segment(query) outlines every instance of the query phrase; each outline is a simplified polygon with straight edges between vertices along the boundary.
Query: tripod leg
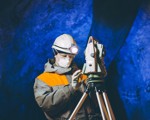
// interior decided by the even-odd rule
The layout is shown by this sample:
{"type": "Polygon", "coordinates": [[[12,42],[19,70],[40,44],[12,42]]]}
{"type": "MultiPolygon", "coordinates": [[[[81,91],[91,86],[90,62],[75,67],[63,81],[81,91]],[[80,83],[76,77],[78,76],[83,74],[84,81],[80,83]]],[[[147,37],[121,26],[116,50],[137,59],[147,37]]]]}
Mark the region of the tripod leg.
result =
{"type": "Polygon", "coordinates": [[[115,120],[115,117],[112,110],[108,97],[106,93],[104,92],[102,92],[102,93],[104,100],[108,113],[110,120],[115,120]]]}
{"type": "Polygon", "coordinates": [[[102,117],[103,120],[109,120],[108,114],[106,110],[102,96],[97,90],[96,88],[96,95],[100,109],[100,110],[102,117]],[[105,117],[106,115],[106,119],[105,117]]]}
{"type": "Polygon", "coordinates": [[[81,98],[79,102],[71,115],[69,119],[69,120],[73,120],[73,119],[81,107],[83,103],[88,95],[87,91],[86,93],[85,91],[81,98]]]}

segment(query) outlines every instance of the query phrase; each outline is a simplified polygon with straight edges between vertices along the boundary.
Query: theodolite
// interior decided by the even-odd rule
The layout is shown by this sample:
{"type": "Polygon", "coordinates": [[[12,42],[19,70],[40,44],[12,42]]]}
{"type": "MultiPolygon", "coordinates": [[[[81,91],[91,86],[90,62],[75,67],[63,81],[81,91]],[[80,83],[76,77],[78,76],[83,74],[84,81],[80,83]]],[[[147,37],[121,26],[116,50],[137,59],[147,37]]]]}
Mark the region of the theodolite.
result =
{"type": "Polygon", "coordinates": [[[115,117],[109,101],[104,84],[104,78],[107,74],[106,69],[104,63],[105,50],[103,45],[98,43],[92,36],[90,36],[88,41],[87,46],[85,50],[85,58],[86,62],[83,66],[82,73],[87,75],[87,87],[80,100],[74,110],[69,119],[69,120],[73,120],[75,116],[79,110],[90,92],[94,90],[96,94],[96,96],[100,110],[101,116],[102,116],[102,120],[115,120],[115,117]]]}

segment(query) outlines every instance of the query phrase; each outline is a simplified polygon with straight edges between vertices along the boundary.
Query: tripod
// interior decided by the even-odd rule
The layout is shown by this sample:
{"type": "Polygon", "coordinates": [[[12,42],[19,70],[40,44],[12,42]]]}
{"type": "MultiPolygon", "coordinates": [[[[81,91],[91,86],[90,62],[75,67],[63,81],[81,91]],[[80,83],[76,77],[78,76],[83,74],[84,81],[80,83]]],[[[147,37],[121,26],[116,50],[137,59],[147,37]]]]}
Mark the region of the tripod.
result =
{"type": "Polygon", "coordinates": [[[69,119],[69,120],[73,120],[75,116],[81,107],[87,97],[90,91],[94,89],[96,93],[96,97],[98,101],[98,103],[100,110],[102,118],[102,120],[115,120],[115,117],[112,110],[109,100],[104,88],[102,90],[98,87],[97,86],[98,84],[102,84],[104,83],[100,83],[104,81],[96,80],[90,80],[88,83],[88,85],[80,100],[74,110],[69,119]]]}

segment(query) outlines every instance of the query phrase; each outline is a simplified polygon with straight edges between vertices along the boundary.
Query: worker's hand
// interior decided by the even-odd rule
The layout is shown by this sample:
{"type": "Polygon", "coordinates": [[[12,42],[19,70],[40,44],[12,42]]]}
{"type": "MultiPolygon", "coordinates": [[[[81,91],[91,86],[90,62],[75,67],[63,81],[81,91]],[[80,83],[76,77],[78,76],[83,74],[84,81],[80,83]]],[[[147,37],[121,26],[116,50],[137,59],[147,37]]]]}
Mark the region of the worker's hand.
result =
{"type": "Polygon", "coordinates": [[[82,82],[79,82],[80,75],[82,74],[81,71],[82,70],[78,70],[74,72],[72,76],[72,83],[71,84],[74,90],[76,90],[80,87],[81,83],[82,82]]]}

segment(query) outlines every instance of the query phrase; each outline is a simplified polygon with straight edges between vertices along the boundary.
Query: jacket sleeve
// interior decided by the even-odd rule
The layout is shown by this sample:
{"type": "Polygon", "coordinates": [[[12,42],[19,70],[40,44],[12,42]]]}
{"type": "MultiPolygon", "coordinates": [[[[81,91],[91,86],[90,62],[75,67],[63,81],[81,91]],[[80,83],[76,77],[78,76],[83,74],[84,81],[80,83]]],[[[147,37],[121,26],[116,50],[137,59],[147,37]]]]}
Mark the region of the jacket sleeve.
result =
{"type": "Polygon", "coordinates": [[[70,100],[74,93],[74,91],[72,87],[73,86],[68,85],[60,87],[56,87],[59,89],[56,89],[53,87],[48,86],[47,84],[40,80],[36,78],[34,85],[34,91],[35,99],[40,107],[44,110],[42,111],[48,112],[52,112],[50,113],[56,112],[54,113],[61,111],[61,109],[62,109],[66,106],[68,101],[70,100]]]}

